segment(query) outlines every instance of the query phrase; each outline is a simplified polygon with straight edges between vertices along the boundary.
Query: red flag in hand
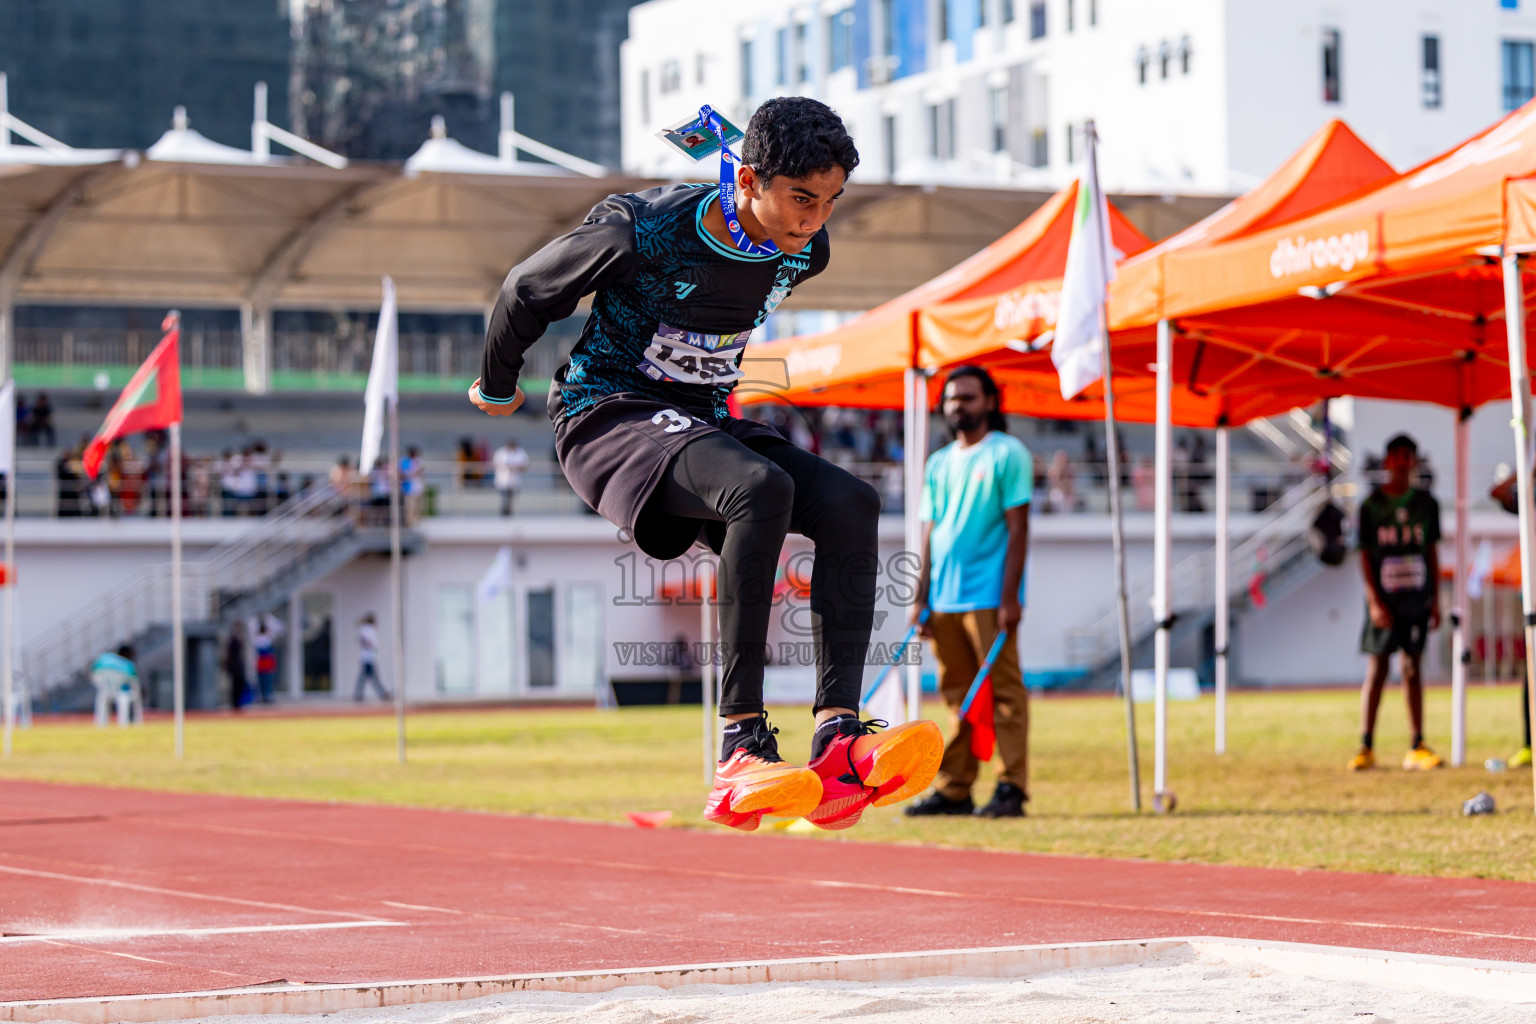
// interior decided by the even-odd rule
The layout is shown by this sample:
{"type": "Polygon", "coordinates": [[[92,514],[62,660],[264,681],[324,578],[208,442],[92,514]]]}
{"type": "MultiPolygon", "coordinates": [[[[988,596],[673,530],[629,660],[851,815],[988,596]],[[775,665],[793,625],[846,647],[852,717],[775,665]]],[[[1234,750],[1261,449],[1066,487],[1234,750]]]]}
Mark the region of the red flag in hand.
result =
{"type": "Polygon", "coordinates": [[[1001,631],[995,638],[959,709],[959,715],[962,721],[969,722],[972,730],[970,743],[972,754],[982,761],[991,760],[995,747],[993,689],[990,676],[994,664],[1010,634],[1001,631]]]}
{"type": "Polygon", "coordinates": [[[182,421],[183,409],[179,377],[179,314],[174,312],[166,316],[163,326],[165,333],[161,341],[130,380],[97,433],[85,449],[82,462],[87,475],[93,479],[97,476],[109,447],[116,440],[130,434],[166,428],[182,421]]]}
{"type": "Polygon", "coordinates": [[[970,708],[962,718],[971,724],[970,748],[973,755],[980,761],[985,762],[992,758],[995,747],[994,707],[992,683],[988,672],[970,708]]]}

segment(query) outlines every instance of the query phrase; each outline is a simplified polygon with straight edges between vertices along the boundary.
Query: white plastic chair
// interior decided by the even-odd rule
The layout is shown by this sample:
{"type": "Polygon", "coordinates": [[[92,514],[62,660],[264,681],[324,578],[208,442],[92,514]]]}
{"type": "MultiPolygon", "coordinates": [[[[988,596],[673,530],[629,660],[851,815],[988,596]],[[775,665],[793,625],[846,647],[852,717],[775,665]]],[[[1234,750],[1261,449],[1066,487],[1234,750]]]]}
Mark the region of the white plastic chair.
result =
{"type": "Polygon", "coordinates": [[[115,710],[118,726],[123,727],[132,723],[143,724],[143,700],[139,679],[114,669],[99,669],[91,673],[91,680],[96,689],[95,714],[96,727],[107,727],[111,711],[115,710]]]}

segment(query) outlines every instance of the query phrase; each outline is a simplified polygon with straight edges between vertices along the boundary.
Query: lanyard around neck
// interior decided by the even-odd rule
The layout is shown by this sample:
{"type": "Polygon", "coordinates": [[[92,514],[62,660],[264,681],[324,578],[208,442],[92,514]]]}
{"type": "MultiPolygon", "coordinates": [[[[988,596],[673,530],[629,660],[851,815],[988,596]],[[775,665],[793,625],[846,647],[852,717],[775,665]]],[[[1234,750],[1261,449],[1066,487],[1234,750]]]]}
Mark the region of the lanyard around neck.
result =
{"type": "Polygon", "coordinates": [[[738,216],[735,187],[737,158],[725,142],[725,131],[718,114],[707,104],[701,107],[697,121],[676,130],[681,133],[692,131],[708,131],[716,137],[720,144],[719,181],[718,188],[720,206],[730,236],[738,250],[753,255],[773,255],[780,251],[771,240],[759,244],[752,241],[742,227],[738,216]]]}

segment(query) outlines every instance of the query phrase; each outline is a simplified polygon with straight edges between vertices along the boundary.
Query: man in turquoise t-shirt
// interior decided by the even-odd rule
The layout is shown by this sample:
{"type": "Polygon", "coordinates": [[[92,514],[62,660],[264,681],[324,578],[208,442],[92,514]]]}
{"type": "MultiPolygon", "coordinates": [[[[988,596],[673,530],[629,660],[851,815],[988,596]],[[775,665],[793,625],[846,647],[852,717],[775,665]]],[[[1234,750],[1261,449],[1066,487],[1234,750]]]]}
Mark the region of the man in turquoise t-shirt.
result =
{"type": "MultiPolygon", "coordinates": [[[[1012,634],[1022,619],[1029,508],[1033,486],[1032,458],[1024,444],[1006,433],[996,385],[985,369],[963,365],[948,374],[941,407],[956,440],[928,457],[922,499],[923,538],[918,596],[911,620],[918,624],[925,608],[930,614],[922,633],[932,640],[939,667],[940,688],[948,705],[957,711],[999,631],[1012,634]]],[[[970,743],[971,725],[957,717],[957,728],[946,747],[933,793],[906,809],[908,815],[974,814],[985,817],[1021,817],[1027,798],[1028,705],[1015,641],[1004,644],[991,672],[997,750],[1004,764],[990,803],[975,809],[970,792],[979,768],[970,743]]]]}

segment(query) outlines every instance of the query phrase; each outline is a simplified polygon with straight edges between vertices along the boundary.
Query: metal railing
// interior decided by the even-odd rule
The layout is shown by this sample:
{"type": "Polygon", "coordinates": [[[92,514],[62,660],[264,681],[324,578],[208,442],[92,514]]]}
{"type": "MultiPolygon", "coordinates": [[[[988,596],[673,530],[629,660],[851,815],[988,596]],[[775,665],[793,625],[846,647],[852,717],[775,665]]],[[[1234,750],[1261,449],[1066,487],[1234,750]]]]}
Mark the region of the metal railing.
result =
{"type": "MultiPolygon", "coordinates": [[[[266,516],[254,520],[251,528],[201,559],[183,563],[184,618],[188,620],[218,620],[223,605],[233,597],[252,590],[294,568],[315,553],[358,528],[362,506],[322,483],[296,496],[266,516]]],[[[21,654],[21,668],[35,695],[67,682],[97,655],[171,622],[172,568],[167,562],[149,567],[74,611],[66,620],[36,636],[21,654]]]]}
{"type": "MultiPolygon", "coordinates": [[[[24,327],[16,329],[16,364],[64,368],[137,367],[160,340],[158,331],[111,328],[24,327]]],[[[358,325],[357,329],[331,332],[283,330],[273,331],[273,370],[349,380],[365,378],[371,363],[373,332],[358,325]]],[[[484,334],[410,332],[399,335],[399,369],[402,374],[422,378],[435,377],[461,387],[479,375],[485,344],[484,334]]],[[[238,372],[243,365],[243,346],[240,330],[193,327],[185,331],[181,345],[181,362],[184,369],[238,372]]],[[[562,334],[528,350],[523,377],[547,380],[568,357],[576,337],[562,334]]]]}
{"type": "MultiPolygon", "coordinates": [[[[1324,479],[1315,475],[1290,490],[1251,526],[1251,533],[1229,551],[1228,596],[1246,594],[1256,574],[1280,567],[1309,548],[1308,531],[1330,492],[1324,479]]],[[[1101,665],[1118,655],[1118,605],[1112,599],[1087,616],[1081,625],[1066,630],[1068,660],[1074,665],[1101,665]]],[[[1178,561],[1169,570],[1169,606],[1176,614],[1215,604],[1215,550],[1204,550],[1178,561]]],[[[1154,566],[1148,565],[1127,578],[1129,627],[1133,642],[1149,634],[1156,622],[1152,601],[1154,589],[1154,566]]]]}

